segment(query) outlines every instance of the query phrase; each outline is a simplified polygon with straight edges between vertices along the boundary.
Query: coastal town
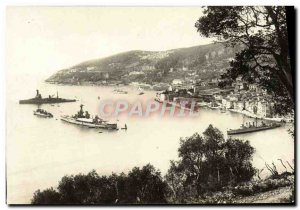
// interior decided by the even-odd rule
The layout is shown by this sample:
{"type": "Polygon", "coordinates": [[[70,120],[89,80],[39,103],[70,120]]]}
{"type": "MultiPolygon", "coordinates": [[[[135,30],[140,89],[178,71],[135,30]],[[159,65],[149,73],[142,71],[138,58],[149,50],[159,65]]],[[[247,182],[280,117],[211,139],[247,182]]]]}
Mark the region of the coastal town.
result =
{"type": "Polygon", "coordinates": [[[295,205],[296,142],[296,112],[294,52],[288,47],[295,46],[295,40],[291,39],[287,18],[295,16],[295,9],[291,6],[196,6],[190,7],[123,7],[65,6],[61,7],[9,6],[6,10],[6,59],[5,138],[5,200],[8,205],[173,205],[276,204],[295,205]]]}
{"type": "Polygon", "coordinates": [[[218,87],[219,79],[212,79],[208,81],[204,81],[200,79],[196,80],[192,84],[188,84],[184,81],[179,79],[174,79],[168,89],[157,94],[157,101],[167,101],[174,102],[185,101],[189,104],[193,101],[195,101],[199,107],[206,107],[212,109],[219,109],[223,113],[227,110],[229,111],[243,114],[249,117],[268,120],[285,122],[291,120],[291,116],[282,117],[274,113],[274,103],[271,96],[267,94],[267,91],[256,84],[249,84],[243,81],[241,77],[238,77],[231,87],[223,88],[222,89],[218,87]]]}
{"type": "Polygon", "coordinates": [[[118,87],[117,90],[121,89],[125,86],[130,86],[137,89],[156,91],[156,100],[162,102],[162,101],[173,102],[185,101],[189,102],[193,101],[197,103],[197,107],[204,107],[212,109],[220,109],[223,113],[227,111],[240,113],[249,117],[280,122],[284,121],[288,122],[293,120],[293,113],[289,113],[289,116],[283,116],[278,114],[274,109],[274,96],[270,95],[267,90],[259,86],[258,82],[250,83],[243,80],[241,76],[237,77],[233,83],[224,87],[219,84],[222,82],[221,76],[228,70],[230,62],[233,58],[234,53],[238,52],[242,48],[229,48],[215,44],[204,46],[199,46],[195,47],[175,50],[157,52],[143,51],[133,51],[94,61],[89,61],[58,72],[46,80],[47,83],[56,84],[82,86],[109,86],[118,87]],[[201,63],[196,61],[200,59],[201,63]]]}
{"type": "MultiPolygon", "coordinates": [[[[274,112],[274,98],[256,83],[250,84],[243,80],[241,76],[237,77],[235,81],[230,86],[220,87],[219,83],[221,82],[220,75],[226,72],[223,61],[219,61],[212,66],[208,61],[201,69],[190,68],[184,65],[177,67],[171,67],[167,70],[168,78],[172,78],[172,80],[158,82],[158,78],[163,77],[163,73],[154,66],[145,65],[140,67],[134,66],[130,66],[132,71],[121,77],[121,80],[116,80],[111,72],[100,73],[101,79],[95,82],[95,76],[93,76],[87,81],[79,81],[78,72],[74,69],[70,69],[69,71],[57,74],[55,80],[51,79],[46,82],[56,84],[63,84],[87,86],[111,86],[120,87],[129,85],[138,89],[157,91],[156,100],[160,102],[166,101],[169,102],[179,102],[186,101],[188,106],[193,101],[197,103],[197,107],[204,107],[212,109],[218,109],[222,112],[229,111],[243,114],[249,117],[280,122],[287,122],[292,121],[293,115],[281,116],[274,112]],[[150,82],[143,82],[139,77],[148,77],[155,77],[154,81],[150,82]],[[73,73],[78,76],[72,76],[68,76],[73,73]],[[68,79],[63,79],[67,76],[68,79]]],[[[87,73],[95,73],[95,67],[91,66],[87,66],[84,70],[80,70],[80,73],[86,77],[87,73]]],[[[209,54],[205,55],[207,60],[211,56],[217,56],[216,52],[209,54]]]]}

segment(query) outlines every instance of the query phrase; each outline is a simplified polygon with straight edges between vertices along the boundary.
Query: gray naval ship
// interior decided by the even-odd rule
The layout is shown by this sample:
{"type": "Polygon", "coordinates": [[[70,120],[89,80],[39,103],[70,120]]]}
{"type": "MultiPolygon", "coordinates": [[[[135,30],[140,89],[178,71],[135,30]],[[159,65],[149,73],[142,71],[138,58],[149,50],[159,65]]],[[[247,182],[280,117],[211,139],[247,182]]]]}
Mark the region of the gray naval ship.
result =
{"type": "MultiPolygon", "coordinates": [[[[88,112],[88,111],[83,112],[83,105],[80,105],[80,110],[75,115],[71,116],[66,115],[62,116],[61,115],[61,120],[65,122],[69,123],[86,127],[91,128],[100,128],[114,130],[118,130],[117,123],[111,123],[98,117],[97,114],[93,119],[88,112]]],[[[127,125],[126,128],[127,130],[127,125]]]]}
{"type": "Polygon", "coordinates": [[[20,104],[46,104],[61,103],[72,102],[76,102],[76,100],[74,99],[68,99],[60,98],[57,92],[57,96],[56,97],[52,97],[50,94],[48,98],[42,98],[41,93],[40,95],[39,90],[36,90],[36,96],[33,98],[24,100],[20,100],[19,103],[20,104]]]}
{"type": "Polygon", "coordinates": [[[231,129],[227,131],[227,134],[230,135],[244,134],[249,133],[261,131],[272,129],[274,129],[282,126],[278,123],[273,123],[267,124],[263,122],[262,121],[261,125],[257,125],[257,121],[255,124],[253,121],[252,125],[250,122],[246,124],[246,127],[243,123],[240,128],[236,129],[231,129]]]}

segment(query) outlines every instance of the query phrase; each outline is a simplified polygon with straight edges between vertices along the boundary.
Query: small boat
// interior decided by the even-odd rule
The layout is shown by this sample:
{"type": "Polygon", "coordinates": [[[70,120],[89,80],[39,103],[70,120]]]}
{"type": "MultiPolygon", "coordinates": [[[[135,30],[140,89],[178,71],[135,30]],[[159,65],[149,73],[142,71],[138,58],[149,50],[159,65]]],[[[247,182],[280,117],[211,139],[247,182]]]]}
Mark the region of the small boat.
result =
{"type": "Polygon", "coordinates": [[[127,94],[128,92],[120,89],[116,89],[113,91],[119,94],[127,94]]]}
{"type": "Polygon", "coordinates": [[[138,88],[139,94],[139,95],[143,95],[144,93],[142,88],[140,87],[138,88]]]}
{"type": "Polygon", "coordinates": [[[223,106],[220,110],[221,113],[226,113],[226,107],[223,106]]]}
{"type": "Polygon", "coordinates": [[[209,108],[216,110],[214,109],[219,109],[219,107],[217,106],[213,106],[209,108]]]}
{"type": "Polygon", "coordinates": [[[117,123],[110,123],[96,116],[93,118],[91,118],[89,113],[86,110],[84,113],[83,109],[83,105],[80,105],[80,111],[78,111],[78,113],[73,116],[69,116],[65,115],[66,116],[61,116],[61,120],[72,124],[84,126],[90,128],[99,128],[115,130],[117,129],[117,123]]]}
{"type": "Polygon", "coordinates": [[[122,128],[120,129],[127,130],[127,125],[125,124],[124,128],[122,128]]]}
{"type": "Polygon", "coordinates": [[[211,109],[219,109],[220,108],[217,103],[213,102],[210,103],[212,104],[208,107],[211,109]]]}
{"type": "Polygon", "coordinates": [[[34,114],[34,115],[47,118],[52,118],[53,116],[51,113],[39,108],[33,112],[34,114]]]}
{"type": "Polygon", "coordinates": [[[252,126],[250,122],[248,125],[249,126],[243,124],[242,123],[241,128],[235,129],[231,129],[227,131],[227,134],[230,135],[243,134],[248,133],[261,131],[266,130],[272,129],[276,128],[281,127],[281,124],[277,123],[272,123],[267,125],[266,123],[262,122],[263,123],[259,126],[258,127],[256,122],[256,126],[253,122],[252,126]]]}
{"type": "Polygon", "coordinates": [[[197,105],[200,107],[208,107],[210,105],[206,102],[197,102],[197,105]]]}

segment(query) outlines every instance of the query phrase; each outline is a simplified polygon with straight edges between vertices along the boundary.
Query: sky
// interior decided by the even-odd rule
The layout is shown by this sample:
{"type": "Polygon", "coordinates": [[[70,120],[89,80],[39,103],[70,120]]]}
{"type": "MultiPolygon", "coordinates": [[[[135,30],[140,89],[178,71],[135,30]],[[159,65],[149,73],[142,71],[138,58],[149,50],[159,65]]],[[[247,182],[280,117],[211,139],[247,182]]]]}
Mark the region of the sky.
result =
{"type": "Polygon", "coordinates": [[[57,71],[61,69],[66,68],[87,60],[109,56],[114,54],[131,50],[165,50],[211,43],[212,39],[201,37],[194,26],[195,23],[202,14],[202,7],[7,7],[6,12],[6,66],[8,75],[15,76],[27,75],[44,78],[44,79],[57,71]]]}

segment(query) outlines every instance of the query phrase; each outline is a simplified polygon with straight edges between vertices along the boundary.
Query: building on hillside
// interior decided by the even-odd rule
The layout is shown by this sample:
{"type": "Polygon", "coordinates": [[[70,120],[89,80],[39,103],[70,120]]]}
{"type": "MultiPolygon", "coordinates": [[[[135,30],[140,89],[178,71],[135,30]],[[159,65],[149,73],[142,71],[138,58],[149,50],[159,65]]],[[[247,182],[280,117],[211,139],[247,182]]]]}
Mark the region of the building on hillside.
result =
{"type": "Polygon", "coordinates": [[[154,70],[155,68],[155,66],[153,65],[144,65],[144,67],[143,65],[141,69],[144,70],[154,70]]]}
{"type": "Polygon", "coordinates": [[[249,84],[248,86],[250,91],[258,92],[258,88],[259,89],[257,84],[249,84]]]}
{"type": "Polygon", "coordinates": [[[143,75],[146,73],[139,71],[133,71],[129,73],[130,76],[135,75],[143,75]]]}
{"type": "Polygon", "coordinates": [[[183,65],[182,68],[183,71],[188,71],[188,68],[183,65]]]}
{"type": "Polygon", "coordinates": [[[93,71],[95,68],[95,66],[89,66],[87,67],[86,68],[86,69],[89,73],[89,71],[93,71]]]}
{"type": "Polygon", "coordinates": [[[175,79],[172,81],[172,85],[175,87],[181,87],[183,84],[183,80],[179,79],[175,79]]]}
{"type": "Polygon", "coordinates": [[[256,97],[252,98],[249,98],[249,100],[245,101],[245,109],[251,113],[252,113],[260,117],[271,117],[273,116],[274,108],[274,103],[267,99],[265,98],[256,97]]]}
{"type": "Polygon", "coordinates": [[[75,68],[73,68],[69,70],[69,73],[73,73],[77,72],[77,69],[75,68]]]}

